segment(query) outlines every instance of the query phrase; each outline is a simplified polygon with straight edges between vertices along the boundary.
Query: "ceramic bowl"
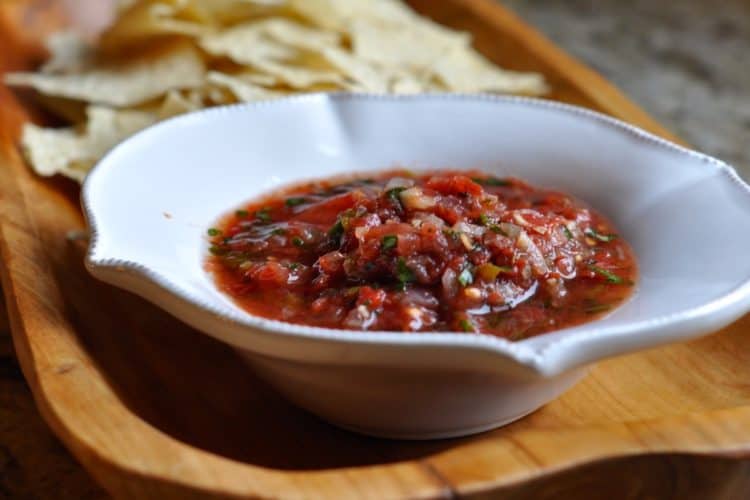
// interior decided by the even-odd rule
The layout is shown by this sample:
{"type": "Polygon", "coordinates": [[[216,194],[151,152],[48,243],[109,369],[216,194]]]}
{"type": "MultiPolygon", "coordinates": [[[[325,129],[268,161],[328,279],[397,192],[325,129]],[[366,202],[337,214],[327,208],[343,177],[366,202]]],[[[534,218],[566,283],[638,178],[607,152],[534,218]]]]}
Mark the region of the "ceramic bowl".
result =
{"type": "Polygon", "coordinates": [[[587,365],[604,358],[696,337],[723,327],[750,309],[750,190],[729,165],[682,148],[621,122],[580,108],[539,100],[482,96],[434,95],[404,97],[314,94],[275,101],[211,109],[178,117],[145,130],[112,150],[87,177],[81,197],[92,236],[86,266],[95,277],[143,296],[190,325],[234,347],[259,374],[294,403],[339,426],[374,435],[399,438],[440,438],[474,433],[511,422],[560,395],[584,374],[587,365]],[[255,196],[291,182],[344,173],[394,168],[477,168],[499,175],[516,175],[538,185],[570,192],[608,216],[633,247],[641,268],[635,297],[605,319],[516,342],[479,334],[449,333],[417,334],[343,331],[293,325],[249,315],[219,291],[203,268],[207,252],[206,230],[222,215],[255,196]]]}

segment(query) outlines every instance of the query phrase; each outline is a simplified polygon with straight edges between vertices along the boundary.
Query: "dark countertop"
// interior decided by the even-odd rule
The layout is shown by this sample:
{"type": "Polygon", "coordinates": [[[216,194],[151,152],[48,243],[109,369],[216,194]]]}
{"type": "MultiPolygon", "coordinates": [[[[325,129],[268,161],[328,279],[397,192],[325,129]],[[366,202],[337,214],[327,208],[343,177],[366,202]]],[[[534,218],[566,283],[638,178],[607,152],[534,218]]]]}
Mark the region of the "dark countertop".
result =
{"type": "Polygon", "coordinates": [[[746,0],[698,0],[676,1],[641,0],[502,0],[503,4],[516,11],[521,17],[544,33],[557,44],[602,74],[617,85],[631,98],[668,128],[703,152],[716,156],[734,165],[746,179],[750,179],[750,3],[746,0]]]}

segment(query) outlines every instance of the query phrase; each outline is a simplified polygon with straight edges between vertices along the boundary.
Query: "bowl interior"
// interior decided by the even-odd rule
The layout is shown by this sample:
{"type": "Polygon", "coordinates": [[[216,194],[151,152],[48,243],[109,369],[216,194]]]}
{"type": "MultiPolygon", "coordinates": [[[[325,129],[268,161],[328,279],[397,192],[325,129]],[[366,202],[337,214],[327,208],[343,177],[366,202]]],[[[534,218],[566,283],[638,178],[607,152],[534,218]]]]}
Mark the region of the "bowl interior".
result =
{"type": "Polygon", "coordinates": [[[218,217],[245,201],[286,183],[330,175],[404,166],[412,169],[477,168],[500,175],[515,175],[541,186],[557,188],[580,197],[609,217],[636,252],[641,276],[634,298],[596,326],[611,326],[666,317],[686,311],[727,294],[750,278],[750,259],[743,258],[750,243],[750,197],[745,186],[721,163],[677,148],[593,114],[550,103],[520,99],[440,97],[387,98],[315,95],[272,103],[216,109],[180,117],[147,130],[115,149],[88,178],[83,199],[97,227],[98,238],[90,256],[91,261],[115,259],[134,262],[152,269],[189,296],[245,315],[226,297],[216,290],[203,268],[206,249],[205,231],[218,217]]]}

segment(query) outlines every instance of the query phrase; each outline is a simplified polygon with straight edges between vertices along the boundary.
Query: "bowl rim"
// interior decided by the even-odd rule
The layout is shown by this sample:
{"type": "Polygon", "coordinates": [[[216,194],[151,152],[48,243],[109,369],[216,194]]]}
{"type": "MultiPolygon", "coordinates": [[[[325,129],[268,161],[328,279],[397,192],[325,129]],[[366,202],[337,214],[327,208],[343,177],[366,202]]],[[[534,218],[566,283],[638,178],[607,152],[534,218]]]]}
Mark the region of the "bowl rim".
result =
{"type": "MultiPolygon", "coordinates": [[[[97,222],[97,211],[91,200],[91,193],[96,180],[134,144],[157,131],[177,130],[184,125],[200,123],[197,119],[220,115],[251,112],[259,108],[303,105],[320,101],[377,101],[382,102],[449,101],[469,101],[493,104],[512,104],[570,114],[635,138],[639,142],[655,146],[671,153],[689,157],[716,171],[743,193],[750,201],[750,185],[740,178],[735,169],[723,161],[670,142],[640,128],[596,111],[556,101],[526,97],[483,94],[447,93],[430,93],[414,95],[395,95],[339,92],[331,93],[319,92],[290,96],[285,98],[213,107],[169,118],[143,129],[116,146],[103,157],[87,175],[81,191],[81,205],[90,233],[90,241],[85,260],[86,267],[92,274],[110,283],[138,293],[135,287],[111,278],[106,272],[114,270],[155,286],[163,293],[171,295],[197,312],[211,315],[253,331],[295,338],[322,340],[358,345],[460,347],[485,351],[506,356],[542,375],[554,375],[599,359],[679,340],[686,340],[707,333],[712,327],[712,318],[722,313],[733,319],[750,309],[750,274],[732,289],[696,307],[617,326],[597,326],[598,320],[519,341],[512,341],[486,334],[467,334],[463,332],[434,332],[411,335],[400,332],[341,330],[289,323],[257,316],[196,297],[157,271],[135,261],[98,256],[97,251],[102,232],[97,222]],[[659,337],[648,333],[672,326],[672,334],[659,337]],[[587,346],[605,347],[604,352],[574,352],[587,346]],[[606,345],[627,337],[625,345],[608,350],[606,345]],[[558,333],[552,341],[542,342],[538,339],[558,333]]],[[[730,322],[714,319],[717,328],[730,322]]]]}

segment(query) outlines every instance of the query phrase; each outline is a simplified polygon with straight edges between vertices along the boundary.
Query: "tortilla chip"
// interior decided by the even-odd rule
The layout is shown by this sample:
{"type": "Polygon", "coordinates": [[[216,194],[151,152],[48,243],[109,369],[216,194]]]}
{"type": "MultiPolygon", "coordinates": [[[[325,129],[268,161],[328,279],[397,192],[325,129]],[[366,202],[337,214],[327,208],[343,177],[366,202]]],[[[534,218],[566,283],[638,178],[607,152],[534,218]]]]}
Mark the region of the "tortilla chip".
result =
{"type": "Polygon", "coordinates": [[[207,35],[200,38],[199,43],[204,50],[213,55],[228,57],[239,64],[246,64],[253,65],[258,61],[272,60],[278,61],[291,59],[297,55],[298,51],[292,47],[280,43],[269,38],[266,32],[254,23],[241,25],[220,32],[207,35]]]}
{"type": "Polygon", "coordinates": [[[395,94],[417,94],[426,92],[443,90],[432,84],[428,76],[411,72],[403,71],[394,73],[391,78],[389,84],[389,91],[395,94]]]}
{"type": "Polygon", "coordinates": [[[268,100],[282,97],[286,94],[279,92],[270,90],[254,84],[241,76],[230,75],[218,72],[209,72],[206,79],[211,83],[224,88],[230,91],[238,101],[245,102],[252,102],[262,100],[268,100]]]}
{"type": "Polygon", "coordinates": [[[200,109],[203,106],[184,96],[179,91],[173,90],[167,93],[157,111],[157,115],[159,119],[164,119],[200,109]]]}
{"type": "Polygon", "coordinates": [[[70,167],[71,159],[78,156],[81,148],[80,139],[74,129],[46,129],[27,122],[23,129],[21,144],[26,157],[35,172],[43,176],[50,176],[60,173],[81,182],[83,178],[82,172],[75,172],[65,173],[70,167]]]}
{"type": "Polygon", "coordinates": [[[540,95],[545,93],[548,89],[541,75],[534,73],[524,73],[502,70],[479,54],[473,51],[456,50],[448,54],[434,65],[434,70],[437,76],[442,80],[449,90],[460,92],[495,92],[532,95],[540,95]]]}
{"type": "Polygon", "coordinates": [[[60,174],[81,182],[96,162],[121,141],[138,131],[154,123],[157,118],[151,113],[136,111],[123,111],[91,105],[87,110],[88,120],[85,131],[78,133],[74,128],[60,129],[45,129],[29,123],[24,126],[21,143],[24,153],[35,171],[40,175],[49,176],[60,174]]]}
{"type": "Polygon", "coordinates": [[[132,47],[142,45],[154,38],[169,35],[199,36],[207,32],[208,28],[198,23],[177,18],[178,14],[185,8],[186,4],[185,0],[162,0],[158,1],[149,0],[136,2],[119,15],[115,23],[100,36],[99,48],[103,53],[114,54],[121,53],[132,47]]]}
{"type": "Polygon", "coordinates": [[[287,65],[268,60],[259,60],[251,65],[258,70],[273,76],[283,83],[294,89],[308,89],[315,86],[322,85],[330,85],[336,88],[343,88],[345,83],[344,78],[338,72],[326,70],[312,69],[302,66],[295,66],[287,65]]]}
{"type": "Polygon", "coordinates": [[[345,84],[342,75],[326,64],[325,60],[316,55],[315,51],[325,47],[335,48],[339,40],[338,35],[311,29],[298,24],[281,19],[272,18],[261,22],[242,24],[224,31],[204,36],[199,41],[202,48],[213,55],[228,57],[236,63],[254,68],[258,73],[271,76],[281,83],[297,89],[306,89],[315,85],[328,84],[340,88],[345,84]]]}
{"type": "Polygon", "coordinates": [[[270,18],[251,24],[264,33],[270,38],[278,42],[301,49],[317,52],[321,51],[328,47],[337,47],[341,42],[341,37],[339,34],[305,26],[301,24],[281,18],[270,18]]]}
{"type": "Polygon", "coordinates": [[[82,100],[93,103],[119,107],[133,106],[163,95],[171,89],[187,88],[201,86],[204,80],[205,66],[199,52],[189,43],[172,43],[155,51],[151,51],[123,64],[112,62],[92,67],[81,73],[75,74],[13,73],[5,75],[6,84],[31,86],[44,94],[82,100]]]}
{"type": "Polygon", "coordinates": [[[290,7],[297,13],[319,27],[343,33],[350,22],[355,19],[377,19],[388,22],[394,22],[404,24],[408,24],[418,16],[403,3],[397,0],[289,0],[290,7]]]}
{"type": "Polygon", "coordinates": [[[462,49],[470,50],[470,37],[464,33],[443,30],[437,31],[428,25],[412,23],[408,26],[363,18],[353,20],[348,28],[352,43],[352,49],[355,57],[386,67],[421,69],[429,68],[447,53],[462,49]]]}
{"type": "Polygon", "coordinates": [[[280,83],[279,79],[271,75],[260,73],[245,71],[243,74],[243,79],[255,85],[258,85],[266,87],[274,87],[280,83]]]}
{"type": "Polygon", "coordinates": [[[301,56],[303,51],[319,52],[328,47],[337,47],[342,39],[338,34],[307,27],[295,22],[280,18],[269,18],[264,20],[241,24],[220,32],[201,37],[200,44],[202,48],[212,54],[217,55],[227,56],[239,64],[253,64],[259,60],[285,61],[301,56]]]}
{"type": "Polygon", "coordinates": [[[77,33],[70,31],[63,31],[51,35],[46,41],[46,46],[50,55],[49,59],[41,66],[40,71],[44,73],[74,73],[82,71],[93,63],[94,55],[94,50],[90,43],[85,40],[77,33]]]}
{"type": "Polygon", "coordinates": [[[383,93],[388,91],[388,81],[386,76],[374,66],[353,56],[348,52],[342,49],[332,47],[324,50],[323,53],[324,57],[363,89],[368,92],[383,93]]]}
{"type": "Polygon", "coordinates": [[[188,0],[190,5],[186,12],[200,23],[215,26],[222,26],[231,25],[263,16],[284,15],[289,13],[286,7],[286,0],[188,0]]]}

